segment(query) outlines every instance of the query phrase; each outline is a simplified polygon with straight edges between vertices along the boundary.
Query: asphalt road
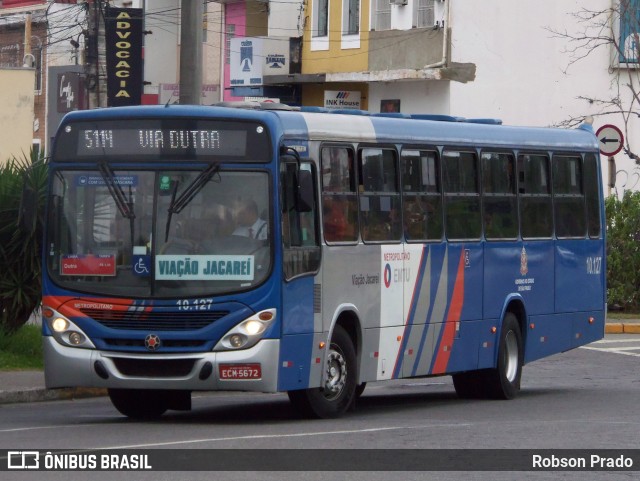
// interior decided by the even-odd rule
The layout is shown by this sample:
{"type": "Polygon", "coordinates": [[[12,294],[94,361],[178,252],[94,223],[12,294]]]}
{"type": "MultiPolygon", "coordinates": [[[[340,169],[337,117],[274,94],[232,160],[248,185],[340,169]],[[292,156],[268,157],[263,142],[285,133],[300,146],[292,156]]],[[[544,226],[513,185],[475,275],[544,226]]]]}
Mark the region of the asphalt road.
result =
{"type": "MultiPolygon", "coordinates": [[[[467,401],[457,399],[449,377],[395,381],[369,385],[355,409],[339,420],[306,420],[298,417],[283,394],[209,393],[194,395],[192,412],[171,412],[158,421],[142,423],[130,421],[117,413],[106,398],[5,405],[0,406],[0,449],[22,450],[145,449],[233,449],[237,450],[266,449],[439,449],[485,448],[617,450],[640,448],[640,335],[608,335],[602,342],[528,364],[524,369],[521,395],[513,401],[467,401]]],[[[311,480],[346,479],[363,480],[484,479],[616,479],[625,480],[638,479],[638,472],[406,472],[334,472],[329,464],[326,472],[146,472],[128,473],[0,472],[1,479],[140,479],[311,480]]]]}

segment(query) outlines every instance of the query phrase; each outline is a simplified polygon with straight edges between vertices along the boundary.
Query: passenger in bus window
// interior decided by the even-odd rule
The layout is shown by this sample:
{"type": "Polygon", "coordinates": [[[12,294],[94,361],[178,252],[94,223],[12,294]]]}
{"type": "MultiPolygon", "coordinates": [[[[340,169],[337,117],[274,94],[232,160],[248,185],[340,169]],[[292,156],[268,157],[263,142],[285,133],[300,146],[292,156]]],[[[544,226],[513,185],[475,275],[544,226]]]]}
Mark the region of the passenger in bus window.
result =
{"type": "Polygon", "coordinates": [[[247,199],[241,202],[238,210],[237,217],[238,225],[231,235],[247,237],[260,240],[266,240],[268,235],[268,227],[266,221],[259,217],[258,207],[255,201],[247,199]]]}
{"type": "Polygon", "coordinates": [[[349,204],[347,199],[340,198],[336,196],[328,196],[324,198],[323,205],[324,230],[325,238],[328,242],[350,241],[354,240],[354,230],[353,225],[349,222],[348,217],[349,204]]]}

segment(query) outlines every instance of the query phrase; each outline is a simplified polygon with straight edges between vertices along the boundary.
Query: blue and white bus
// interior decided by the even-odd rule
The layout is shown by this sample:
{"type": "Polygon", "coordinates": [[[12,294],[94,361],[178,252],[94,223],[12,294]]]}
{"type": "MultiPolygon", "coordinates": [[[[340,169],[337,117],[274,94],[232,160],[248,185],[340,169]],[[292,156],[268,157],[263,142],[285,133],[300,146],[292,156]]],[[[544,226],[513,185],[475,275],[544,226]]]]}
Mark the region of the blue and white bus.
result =
{"type": "Polygon", "coordinates": [[[597,140],[589,124],[574,130],[502,126],[499,121],[422,115],[378,115],[284,109],[182,106],[116,108],[68,113],[58,129],[51,158],[43,270],[43,325],[46,383],[49,388],[76,386],[106,387],[116,409],[133,418],[159,417],[168,409],[190,409],[192,391],[234,390],[287,393],[293,404],[310,417],[335,417],[344,414],[368,382],[451,374],[459,397],[513,398],[519,389],[524,364],[603,338],[605,317],[605,241],[601,170],[597,140]]]}

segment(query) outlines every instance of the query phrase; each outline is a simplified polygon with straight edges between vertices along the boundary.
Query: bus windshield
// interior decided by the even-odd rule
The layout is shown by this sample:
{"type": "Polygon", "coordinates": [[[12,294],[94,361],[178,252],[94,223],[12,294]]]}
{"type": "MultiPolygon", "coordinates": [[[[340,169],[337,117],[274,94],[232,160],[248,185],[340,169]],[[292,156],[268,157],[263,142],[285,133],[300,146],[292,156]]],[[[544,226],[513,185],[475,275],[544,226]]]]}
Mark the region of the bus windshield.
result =
{"type": "Polygon", "coordinates": [[[47,266],[52,280],[62,287],[95,294],[134,297],[188,297],[214,295],[248,289],[264,281],[271,269],[272,249],[269,198],[269,176],[265,171],[229,170],[214,168],[195,170],[126,170],[110,166],[97,170],[57,170],[53,178],[47,237],[47,266]]]}

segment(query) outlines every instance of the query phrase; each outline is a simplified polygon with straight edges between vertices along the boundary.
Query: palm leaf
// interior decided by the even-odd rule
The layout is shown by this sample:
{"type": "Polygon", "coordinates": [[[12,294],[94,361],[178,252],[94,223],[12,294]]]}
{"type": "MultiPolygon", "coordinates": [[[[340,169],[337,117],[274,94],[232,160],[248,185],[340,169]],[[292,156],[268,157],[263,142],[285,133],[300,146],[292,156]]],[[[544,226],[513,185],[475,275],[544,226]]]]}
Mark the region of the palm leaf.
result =
{"type": "Polygon", "coordinates": [[[23,154],[22,157],[9,159],[4,165],[0,165],[0,264],[3,274],[0,278],[0,329],[10,332],[16,330],[28,320],[32,312],[39,307],[41,299],[41,287],[40,283],[43,225],[48,165],[44,158],[35,158],[33,151],[30,155],[23,154]],[[21,217],[21,205],[23,190],[26,186],[36,193],[35,214],[28,218],[21,217]]]}

